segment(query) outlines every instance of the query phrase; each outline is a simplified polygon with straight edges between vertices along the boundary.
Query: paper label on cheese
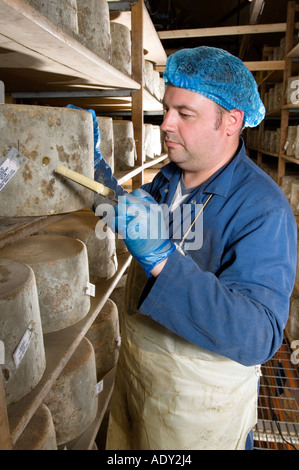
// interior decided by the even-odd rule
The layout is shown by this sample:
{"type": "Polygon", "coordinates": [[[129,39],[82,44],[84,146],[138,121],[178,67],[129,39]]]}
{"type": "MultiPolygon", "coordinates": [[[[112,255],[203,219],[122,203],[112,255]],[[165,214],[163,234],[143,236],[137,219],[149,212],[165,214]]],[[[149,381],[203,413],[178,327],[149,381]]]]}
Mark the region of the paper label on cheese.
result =
{"type": "Polygon", "coordinates": [[[4,188],[15,175],[21,166],[28,161],[27,157],[19,153],[17,149],[13,148],[8,152],[4,161],[0,167],[0,192],[4,188]]]}
{"type": "Polygon", "coordinates": [[[13,355],[14,360],[16,367],[17,369],[26,352],[29,346],[33,332],[33,330],[32,326],[29,326],[29,327],[26,331],[17,347],[13,355]]]}
{"type": "Polygon", "coordinates": [[[95,285],[90,283],[87,284],[86,293],[87,295],[95,297],[95,285]]]}
{"type": "Polygon", "coordinates": [[[102,380],[96,384],[96,391],[95,389],[96,395],[99,395],[103,390],[103,380],[102,380]]]}

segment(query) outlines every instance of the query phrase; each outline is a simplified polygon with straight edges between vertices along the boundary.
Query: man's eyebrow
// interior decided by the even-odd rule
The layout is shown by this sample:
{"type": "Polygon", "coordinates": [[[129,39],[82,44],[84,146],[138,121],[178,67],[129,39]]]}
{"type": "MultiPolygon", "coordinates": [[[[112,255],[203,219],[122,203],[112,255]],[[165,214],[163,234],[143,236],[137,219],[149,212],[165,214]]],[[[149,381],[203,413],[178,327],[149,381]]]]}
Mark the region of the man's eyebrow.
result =
{"type": "MultiPolygon", "coordinates": [[[[197,109],[195,107],[184,105],[173,105],[172,107],[178,110],[182,111],[182,110],[194,112],[197,112],[197,109]]],[[[168,108],[168,106],[166,102],[162,101],[163,106],[166,108],[168,108]]]]}

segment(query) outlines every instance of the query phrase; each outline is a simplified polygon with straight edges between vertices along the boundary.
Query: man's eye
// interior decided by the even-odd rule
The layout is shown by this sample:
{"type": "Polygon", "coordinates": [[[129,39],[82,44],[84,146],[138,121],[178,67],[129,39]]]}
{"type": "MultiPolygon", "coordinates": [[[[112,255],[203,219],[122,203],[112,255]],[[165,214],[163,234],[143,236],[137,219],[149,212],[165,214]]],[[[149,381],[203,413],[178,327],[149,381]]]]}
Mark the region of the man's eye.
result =
{"type": "Polygon", "coordinates": [[[190,116],[192,115],[188,114],[180,112],[180,116],[185,119],[192,117],[190,116]]]}

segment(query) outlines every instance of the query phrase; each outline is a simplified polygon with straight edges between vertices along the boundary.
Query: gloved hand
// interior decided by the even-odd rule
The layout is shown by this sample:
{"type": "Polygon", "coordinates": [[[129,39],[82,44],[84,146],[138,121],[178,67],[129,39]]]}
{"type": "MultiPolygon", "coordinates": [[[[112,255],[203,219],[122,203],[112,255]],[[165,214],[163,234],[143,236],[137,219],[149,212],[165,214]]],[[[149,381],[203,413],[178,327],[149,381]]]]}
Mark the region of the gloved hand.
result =
{"type": "Polygon", "coordinates": [[[119,202],[115,209],[115,225],[114,230],[122,236],[129,251],[144,269],[147,277],[151,277],[151,272],[154,267],[169,256],[175,249],[175,245],[169,241],[168,235],[161,206],[145,191],[141,189],[137,189],[131,193],[119,197],[119,202]]]}
{"type": "MultiPolygon", "coordinates": [[[[94,147],[94,170],[95,172],[98,167],[100,163],[100,162],[103,158],[100,151],[100,143],[101,139],[99,126],[98,123],[95,112],[92,108],[87,110],[92,116],[93,122],[93,127],[94,147]]],[[[65,107],[69,108],[82,110],[84,109],[75,106],[71,104],[69,104],[65,107]]]]}

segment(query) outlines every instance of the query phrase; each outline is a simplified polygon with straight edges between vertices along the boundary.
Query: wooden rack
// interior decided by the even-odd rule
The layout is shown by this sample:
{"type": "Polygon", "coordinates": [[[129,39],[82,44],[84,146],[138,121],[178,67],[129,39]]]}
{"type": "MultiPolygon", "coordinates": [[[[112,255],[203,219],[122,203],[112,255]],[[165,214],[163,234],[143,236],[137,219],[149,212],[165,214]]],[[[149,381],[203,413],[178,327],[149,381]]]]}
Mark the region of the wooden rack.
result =
{"type": "MultiPolygon", "coordinates": [[[[132,179],[132,186],[138,186],[143,183],[143,170],[164,160],[168,156],[164,154],[150,161],[144,162],[143,135],[144,112],[162,114],[162,104],[143,87],[143,55],[146,51],[146,58],[164,67],[166,61],[166,55],[142,0],[136,0],[129,2],[111,2],[115,11],[115,3],[128,4],[129,10],[121,13],[121,21],[130,22],[132,37],[132,77],[126,76],[92,52],[75,39],[61,30],[23,0],[0,0],[0,45],[2,49],[0,69],[0,79],[5,85],[6,98],[13,102],[64,106],[70,102],[83,108],[92,108],[101,113],[117,111],[131,113],[134,127],[134,137],[136,141],[137,161],[134,169],[118,175],[120,184],[132,179]]],[[[118,271],[112,278],[96,286],[96,296],[92,298],[90,311],[84,319],[71,327],[44,336],[47,366],[41,381],[32,391],[20,401],[6,408],[1,373],[0,377],[0,449],[12,449],[45,396],[113,291],[131,261],[129,253],[118,256],[118,271]]],[[[32,234],[64,215],[42,217],[0,218],[0,248],[24,237],[32,234]]],[[[84,434],[70,444],[70,449],[87,449],[91,448],[109,402],[113,387],[115,372],[113,368],[103,379],[103,390],[99,397],[99,412],[94,422],[84,434]]]]}
{"type": "Polygon", "coordinates": [[[288,2],[285,35],[285,57],[282,62],[284,67],[278,66],[275,71],[278,75],[274,76],[274,71],[270,72],[270,67],[267,69],[269,73],[259,79],[259,84],[261,88],[262,99],[263,97],[267,81],[281,81],[283,85],[282,93],[283,97],[283,103],[281,108],[273,110],[267,113],[265,119],[259,127],[259,144],[257,148],[248,149],[257,151],[257,162],[260,166],[263,160],[263,155],[268,155],[277,159],[277,183],[281,186],[282,179],[285,174],[287,162],[299,164],[299,160],[293,157],[286,155],[285,145],[290,116],[290,112],[295,117],[299,117],[299,104],[286,104],[286,93],[287,81],[294,73],[298,74],[299,45],[293,45],[295,28],[299,26],[295,21],[295,17],[298,6],[294,0],[288,2]],[[280,119],[280,124],[281,130],[279,150],[277,153],[264,150],[261,145],[263,138],[265,126],[268,118],[276,118],[280,119]]]}

